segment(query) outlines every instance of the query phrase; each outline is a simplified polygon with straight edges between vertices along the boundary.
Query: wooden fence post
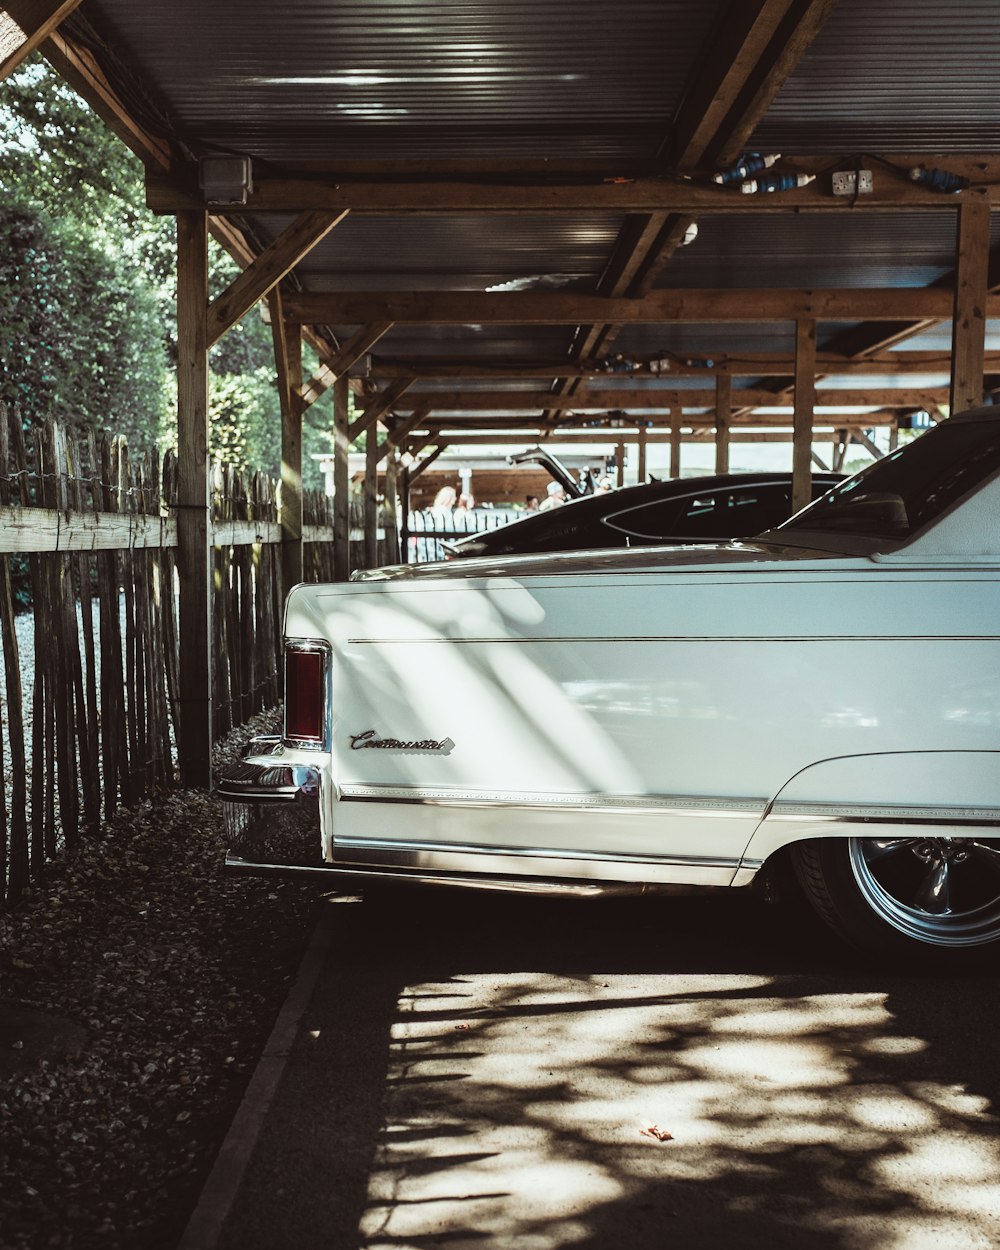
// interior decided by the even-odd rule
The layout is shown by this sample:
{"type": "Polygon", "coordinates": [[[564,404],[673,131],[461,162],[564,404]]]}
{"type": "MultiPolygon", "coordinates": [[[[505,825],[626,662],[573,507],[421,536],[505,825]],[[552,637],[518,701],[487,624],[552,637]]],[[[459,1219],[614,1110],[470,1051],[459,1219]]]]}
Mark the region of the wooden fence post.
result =
{"type": "Polygon", "coordinates": [[[209,461],[207,320],[208,304],[207,247],[207,214],[199,209],[178,213],[178,503],[178,563],[180,574],[179,630],[180,640],[179,702],[180,706],[179,763],[182,785],[210,788],[212,736],[212,623],[211,604],[212,534],[209,461]]]}
{"type": "Polygon", "coordinates": [[[350,573],[350,517],[349,494],[350,490],[348,457],[349,449],[348,425],[349,421],[348,399],[349,393],[347,376],[339,377],[334,386],[334,577],[337,581],[347,580],[350,573]]]}

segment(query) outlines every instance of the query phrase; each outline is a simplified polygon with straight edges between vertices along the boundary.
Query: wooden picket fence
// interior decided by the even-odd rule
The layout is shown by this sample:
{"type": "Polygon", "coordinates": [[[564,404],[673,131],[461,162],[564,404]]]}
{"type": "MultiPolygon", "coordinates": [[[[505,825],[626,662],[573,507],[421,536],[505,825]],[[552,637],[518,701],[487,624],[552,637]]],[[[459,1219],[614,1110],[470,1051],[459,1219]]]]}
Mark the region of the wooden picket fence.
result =
{"type": "MultiPolygon", "coordinates": [[[[19,413],[0,407],[0,628],[3,662],[0,762],[7,783],[0,787],[0,903],[15,901],[53,858],[76,847],[89,828],[176,781],[179,676],[177,538],[172,506],[176,498],[176,456],[133,455],[123,438],[72,435],[54,421],[25,435],[19,413]],[[16,611],[16,598],[31,597],[30,613],[16,611]]],[[[281,699],[281,635],[283,602],[276,483],[268,476],[216,466],[213,481],[214,570],[213,633],[214,733],[221,736],[281,699]]],[[[304,499],[305,580],[333,578],[333,503],[317,491],[304,499]]],[[[363,559],[363,543],[351,543],[354,564],[363,559]]]]}

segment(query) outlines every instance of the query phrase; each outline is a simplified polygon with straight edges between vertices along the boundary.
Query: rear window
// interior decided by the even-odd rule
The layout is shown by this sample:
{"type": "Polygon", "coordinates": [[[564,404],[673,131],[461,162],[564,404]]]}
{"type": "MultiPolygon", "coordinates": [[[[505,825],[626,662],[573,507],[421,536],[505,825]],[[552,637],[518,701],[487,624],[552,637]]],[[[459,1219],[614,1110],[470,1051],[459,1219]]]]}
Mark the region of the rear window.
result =
{"type": "Polygon", "coordinates": [[[931,523],[982,482],[1000,470],[1000,420],[990,419],[950,420],[870,466],[804,510],[779,529],[861,535],[882,539],[905,539],[931,523]]]}
{"type": "Polygon", "coordinates": [[[606,519],[606,524],[637,539],[658,540],[675,537],[708,538],[731,538],[748,536],[777,525],[790,515],[790,486],[781,483],[718,491],[685,498],[653,502],[615,514],[606,519]]]}

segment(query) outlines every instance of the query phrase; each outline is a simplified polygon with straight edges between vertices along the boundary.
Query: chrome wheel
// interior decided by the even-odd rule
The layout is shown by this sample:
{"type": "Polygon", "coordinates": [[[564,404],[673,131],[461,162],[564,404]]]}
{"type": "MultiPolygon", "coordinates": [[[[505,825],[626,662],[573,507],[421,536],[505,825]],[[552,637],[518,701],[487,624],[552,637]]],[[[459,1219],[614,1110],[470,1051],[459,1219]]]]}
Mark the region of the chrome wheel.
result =
{"type": "Polygon", "coordinates": [[[849,856],[851,872],[864,901],[879,918],[902,935],[919,942],[940,947],[962,948],[980,946],[1000,939],[1000,839],[950,838],[908,838],[892,839],[850,838],[849,856]]]}

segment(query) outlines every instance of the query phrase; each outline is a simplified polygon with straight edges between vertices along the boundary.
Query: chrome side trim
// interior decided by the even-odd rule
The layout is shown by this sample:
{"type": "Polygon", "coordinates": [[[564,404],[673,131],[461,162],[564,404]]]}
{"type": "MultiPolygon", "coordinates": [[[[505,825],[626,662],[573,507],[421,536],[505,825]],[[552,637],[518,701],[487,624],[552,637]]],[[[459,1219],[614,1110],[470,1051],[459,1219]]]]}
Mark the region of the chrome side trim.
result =
{"type": "Polygon", "coordinates": [[[763,861],[758,859],[744,859],[731,882],[731,888],[743,888],[752,885],[758,873],[763,865],[763,861]]]}
{"type": "Polygon", "coordinates": [[[504,807],[536,810],[605,811],[621,811],[658,813],[671,812],[688,817],[724,818],[763,814],[768,802],[763,798],[706,798],[701,796],[651,795],[558,794],[515,791],[461,789],[457,788],[344,783],[341,787],[341,802],[367,802],[470,807],[504,807]]]}
{"type": "Polygon", "coordinates": [[[677,888],[668,884],[660,886],[622,882],[579,882],[556,879],[479,876],[460,873],[440,873],[373,867],[358,867],[327,864],[312,866],[259,863],[229,854],[225,861],[225,870],[230,873],[253,875],[300,876],[304,874],[338,878],[348,883],[355,880],[360,883],[382,881],[420,885],[444,886],[500,892],[521,893],[556,896],[596,897],[609,894],[640,894],[668,892],[677,888]]]}
{"type": "Polygon", "coordinates": [[[994,643],[1000,640],[1000,635],[942,634],[921,635],[914,634],[896,635],[888,634],[786,635],[679,635],[573,636],[539,635],[526,638],[503,636],[437,637],[351,637],[347,641],[352,646],[427,645],[467,646],[472,645],[562,645],[597,644],[726,643],[745,643],[774,644],[847,642],[892,644],[938,642],[979,642],[994,643]]]}
{"type": "Polygon", "coordinates": [[[878,805],[802,802],[791,800],[777,800],[767,815],[768,820],[801,822],[812,821],[823,824],[862,821],[868,823],[899,824],[915,823],[926,824],[963,824],[977,826],[1000,826],[1000,809],[992,807],[963,807],[891,805],[878,805]]]}
{"type": "Polygon", "coordinates": [[[521,859],[548,859],[580,863],[606,863],[626,865],[652,865],[662,867],[686,867],[735,870],[741,863],[739,858],[703,856],[666,856],[620,852],[615,854],[574,849],[473,844],[370,838],[334,838],[334,855],[340,850],[365,851],[398,856],[402,859],[417,854],[436,855],[509,856],[521,859]]]}

